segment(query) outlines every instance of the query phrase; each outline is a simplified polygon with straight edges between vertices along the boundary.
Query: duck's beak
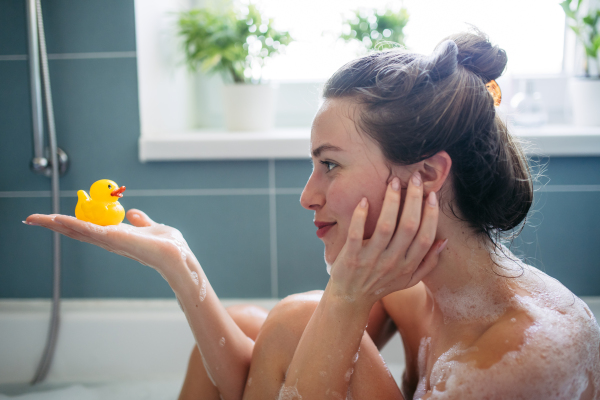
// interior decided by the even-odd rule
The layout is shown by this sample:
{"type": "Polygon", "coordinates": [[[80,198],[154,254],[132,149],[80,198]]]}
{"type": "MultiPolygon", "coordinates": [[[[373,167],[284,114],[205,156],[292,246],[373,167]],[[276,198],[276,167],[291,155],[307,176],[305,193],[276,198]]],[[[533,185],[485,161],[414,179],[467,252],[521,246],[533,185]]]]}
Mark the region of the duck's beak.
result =
{"type": "Polygon", "coordinates": [[[123,197],[122,191],[123,193],[126,189],[126,187],[124,186],[119,187],[121,188],[115,189],[115,190],[111,192],[111,196],[115,196],[120,198],[123,197]]]}

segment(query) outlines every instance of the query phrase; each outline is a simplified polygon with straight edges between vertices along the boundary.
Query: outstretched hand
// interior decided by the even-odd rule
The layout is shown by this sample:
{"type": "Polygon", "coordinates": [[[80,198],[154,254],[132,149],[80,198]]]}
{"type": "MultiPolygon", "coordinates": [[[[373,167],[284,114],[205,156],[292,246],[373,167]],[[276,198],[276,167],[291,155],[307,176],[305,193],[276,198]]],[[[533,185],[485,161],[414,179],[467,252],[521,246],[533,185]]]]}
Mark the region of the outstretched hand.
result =
{"type": "Polygon", "coordinates": [[[427,199],[423,202],[423,186],[420,175],[417,171],[410,180],[403,210],[398,224],[398,214],[401,202],[400,181],[396,176],[388,186],[383,205],[374,233],[369,240],[363,240],[365,224],[369,207],[367,199],[363,198],[353,213],[346,242],[332,266],[330,283],[335,294],[351,301],[362,299],[373,303],[390,293],[413,286],[426,276],[437,264],[441,250],[445,247],[447,240],[439,240],[434,244],[437,227],[439,207],[435,191],[430,192],[427,199]]]}
{"type": "Polygon", "coordinates": [[[96,245],[114,253],[133,259],[164,273],[170,268],[176,268],[177,265],[184,266],[187,258],[193,256],[185,240],[178,230],[168,226],[154,222],[142,211],[135,209],[130,209],[125,216],[131,225],[122,223],[118,225],[102,226],[79,220],[71,216],[56,214],[49,215],[35,214],[28,217],[25,224],[41,226],[78,240],[96,245]]]}

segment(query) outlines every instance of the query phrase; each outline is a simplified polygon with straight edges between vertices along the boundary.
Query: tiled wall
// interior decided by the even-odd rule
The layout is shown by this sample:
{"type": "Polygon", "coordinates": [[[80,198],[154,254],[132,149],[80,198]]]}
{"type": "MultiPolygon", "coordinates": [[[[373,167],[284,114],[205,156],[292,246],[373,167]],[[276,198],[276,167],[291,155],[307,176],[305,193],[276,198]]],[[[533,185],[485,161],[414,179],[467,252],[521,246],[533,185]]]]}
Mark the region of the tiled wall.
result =
{"type": "MultiPolygon", "coordinates": [[[[327,280],[320,241],[315,236],[311,213],[299,207],[299,194],[311,170],[309,161],[167,162],[141,164],[136,156],[139,132],[133,0],[49,0],[43,2],[59,145],[70,155],[71,169],[61,182],[63,213],[74,213],[76,189],[87,189],[94,180],[107,177],[129,187],[121,203],[127,208],[141,208],[156,220],[179,228],[200,261],[217,293],[224,297],[281,297],[294,292],[324,287],[327,280]],[[229,189],[220,192],[203,189],[229,189]]],[[[32,155],[32,135],[27,54],[27,37],[24,0],[3,0],[0,7],[0,298],[24,298],[47,297],[51,295],[51,234],[40,228],[26,226],[20,223],[29,213],[50,213],[49,179],[33,174],[28,165],[32,155]]],[[[600,295],[600,214],[596,211],[600,200],[600,158],[554,158],[548,161],[550,184],[536,196],[536,211],[520,239],[515,242],[535,264],[562,281],[578,295],[600,295]]],[[[66,238],[62,240],[63,258],[63,296],[71,297],[172,297],[171,290],[158,273],[131,260],[111,254],[92,246],[66,238]]]]}

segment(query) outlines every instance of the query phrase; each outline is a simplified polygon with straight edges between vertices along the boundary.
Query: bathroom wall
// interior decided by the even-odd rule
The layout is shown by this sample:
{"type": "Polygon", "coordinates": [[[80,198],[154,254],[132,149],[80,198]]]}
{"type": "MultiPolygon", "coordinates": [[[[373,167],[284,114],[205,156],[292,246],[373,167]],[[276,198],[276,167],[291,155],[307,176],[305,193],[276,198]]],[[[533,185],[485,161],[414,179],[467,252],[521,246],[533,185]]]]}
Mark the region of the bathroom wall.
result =
{"type": "MultiPolygon", "coordinates": [[[[299,194],[312,169],[309,160],[275,161],[180,162],[140,163],[137,156],[137,141],[140,134],[133,0],[53,0],[43,2],[59,146],[70,155],[71,168],[61,181],[63,213],[73,214],[77,189],[87,189],[97,179],[110,178],[129,189],[121,203],[127,208],[141,208],[157,221],[180,228],[218,293],[222,297],[282,297],[290,293],[324,287],[327,281],[321,243],[316,237],[311,213],[299,207],[299,194]],[[233,191],[231,195],[191,196],[182,193],[164,194],[168,189],[247,189],[269,187],[269,168],[274,168],[276,189],[292,189],[275,195],[275,202],[269,202],[269,195],[251,195],[233,191]],[[271,212],[274,208],[276,224],[271,226],[271,212]]],[[[0,7],[0,298],[38,298],[51,296],[52,264],[51,233],[41,228],[26,226],[20,222],[32,213],[50,213],[50,179],[31,173],[28,166],[33,152],[27,53],[27,36],[24,0],[3,0],[0,7]]],[[[600,157],[554,158],[546,160],[548,185],[536,195],[536,202],[530,222],[514,245],[532,263],[558,279],[577,294],[583,296],[600,295],[600,212],[600,157]]],[[[173,293],[157,272],[135,262],[84,243],[65,238],[62,242],[63,258],[62,295],[71,298],[141,298],[172,297],[173,293]]]]}

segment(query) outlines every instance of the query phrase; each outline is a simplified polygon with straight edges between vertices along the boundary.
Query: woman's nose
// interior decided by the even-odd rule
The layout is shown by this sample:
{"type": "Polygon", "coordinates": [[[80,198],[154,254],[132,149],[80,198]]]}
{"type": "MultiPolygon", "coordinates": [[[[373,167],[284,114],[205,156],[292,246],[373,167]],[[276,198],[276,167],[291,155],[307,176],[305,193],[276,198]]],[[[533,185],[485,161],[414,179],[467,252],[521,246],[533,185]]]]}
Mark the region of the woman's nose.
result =
{"type": "Polygon", "coordinates": [[[306,209],[311,210],[316,210],[324,205],[325,201],[325,197],[321,188],[319,187],[317,179],[313,173],[310,177],[302,192],[300,200],[301,205],[306,209]]]}

